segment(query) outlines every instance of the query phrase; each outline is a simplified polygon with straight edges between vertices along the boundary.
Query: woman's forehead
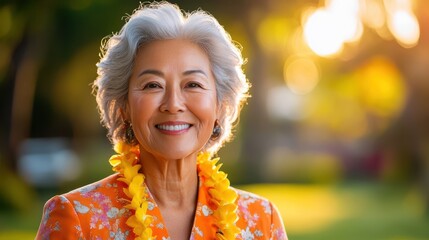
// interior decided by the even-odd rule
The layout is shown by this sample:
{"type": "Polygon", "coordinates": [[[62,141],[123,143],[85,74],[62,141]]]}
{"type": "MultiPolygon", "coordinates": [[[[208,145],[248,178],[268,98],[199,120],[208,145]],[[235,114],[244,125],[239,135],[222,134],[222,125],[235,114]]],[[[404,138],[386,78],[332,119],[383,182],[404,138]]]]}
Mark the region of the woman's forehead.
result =
{"type": "Polygon", "coordinates": [[[135,66],[140,72],[141,70],[154,69],[160,71],[167,71],[171,68],[183,71],[198,70],[209,73],[211,68],[210,62],[208,56],[202,48],[196,44],[184,39],[175,39],[173,40],[158,40],[142,45],[137,52],[135,59],[135,66]]]}

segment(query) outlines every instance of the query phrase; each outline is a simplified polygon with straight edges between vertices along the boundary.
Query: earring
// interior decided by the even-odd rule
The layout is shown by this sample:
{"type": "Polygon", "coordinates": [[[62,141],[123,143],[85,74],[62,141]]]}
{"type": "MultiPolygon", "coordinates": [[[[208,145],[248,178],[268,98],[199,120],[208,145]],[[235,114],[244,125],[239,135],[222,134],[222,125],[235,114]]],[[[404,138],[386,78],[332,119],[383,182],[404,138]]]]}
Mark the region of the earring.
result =
{"type": "Polygon", "coordinates": [[[136,140],[135,141],[135,136],[132,128],[132,124],[127,120],[125,120],[124,123],[125,135],[125,139],[124,139],[127,144],[134,144],[136,140]]]}
{"type": "Polygon", "coordinates": [[[215,125],[213,129],[212,135],[211,136],[211,140],[215,140],[220,136],[222,131],[221,127],[216,119],[215,125]]]}

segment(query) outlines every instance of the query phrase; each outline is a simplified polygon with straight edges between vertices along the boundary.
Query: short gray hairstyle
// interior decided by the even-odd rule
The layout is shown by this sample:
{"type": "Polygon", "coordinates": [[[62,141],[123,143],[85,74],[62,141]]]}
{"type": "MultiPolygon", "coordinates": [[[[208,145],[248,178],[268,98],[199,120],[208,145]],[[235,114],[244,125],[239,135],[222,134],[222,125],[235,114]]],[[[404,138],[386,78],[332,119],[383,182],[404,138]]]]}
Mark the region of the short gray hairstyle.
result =
{"type": "Polygon", "coordinates": [[[201,10],[189,13],[183,12],[175,5],[164,2],[140,5],[128,19],[118,34],[111,35],[102,41],[101,52],[101,60],[96,64],[98,76],[94,82],[93,87],[101,117],[101,122],[108,130],[109,139],[114,143],[124,138],[125,132],[123,127],[124,123],[121,112],[126,106],[128,95],[129,80],[134,64],[135,57],[139,46],[157,40],[180,39],[186,39],[196,44],[207,53],[211,66],[212,72],[215,78],[217,95],[217,102],[220,109],[218,122],[222,130],[219,137],[207,143],[203,150],[214,153],[231,137],[234,126],[237,121],[242,106],[248,96],[249,84],[242,70],[243,60],[240,48],[234,43],[229,35],[213,16],[201,10]]]}

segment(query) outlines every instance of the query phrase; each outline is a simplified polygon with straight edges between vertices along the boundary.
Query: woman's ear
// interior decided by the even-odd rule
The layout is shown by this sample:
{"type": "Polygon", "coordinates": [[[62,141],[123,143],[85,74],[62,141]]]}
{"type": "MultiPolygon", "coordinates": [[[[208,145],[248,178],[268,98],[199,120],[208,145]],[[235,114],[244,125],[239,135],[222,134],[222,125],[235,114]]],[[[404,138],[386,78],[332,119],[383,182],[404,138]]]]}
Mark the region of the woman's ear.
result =
{"type": "Polygon", "coordinates": [[[126,108],[119,108],[120,114],[121,114],[121,118],[123,122],[128,121],[129,121],[128,105],[127,103],[125,107],[126,108]]]}

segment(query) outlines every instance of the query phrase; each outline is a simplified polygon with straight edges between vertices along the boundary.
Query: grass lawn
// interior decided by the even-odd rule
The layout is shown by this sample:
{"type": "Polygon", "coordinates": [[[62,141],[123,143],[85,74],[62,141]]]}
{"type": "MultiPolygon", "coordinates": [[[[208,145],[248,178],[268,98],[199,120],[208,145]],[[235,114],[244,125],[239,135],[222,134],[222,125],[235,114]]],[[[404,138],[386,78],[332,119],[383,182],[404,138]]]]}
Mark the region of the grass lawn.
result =
{"type": "Polygon", "coordinates": [[[328,240],[336,239],[359,240],[363,239],[368,240],[429,240],[429,216],[424,215],[425,210],[423,198],[417,189],[401,185],[383,185],[371,183],[359,183],[357,184],[344,184],[337,186],[303,185],[260,185],[242,186],[242,188],[264,196],[272,200],[279,209],[283,217],[289,239],[296,240],[328,240]]]}
{"type": "MultiPolygon", "coordinates": [[[[327,185],[303,185],[281,184],[271,185],[267,184],[239,186],[241,188],[264,196],[272,200],[282,214],[289,238],[293,240],[321,240],[325,239],[370,240],[420,240],[429,239],[429,217],[424,215],[424,201],[418,190],[404,185],[385,185],[370,183],[355,183],[353,184],[342,184],[337,186],[327,185]]],[[[24,213],[1,212],[0,219],[0,239],[17,240],[33,239],[39,223],[43,202],[33,202],[34,207],[24,213]]]]}

